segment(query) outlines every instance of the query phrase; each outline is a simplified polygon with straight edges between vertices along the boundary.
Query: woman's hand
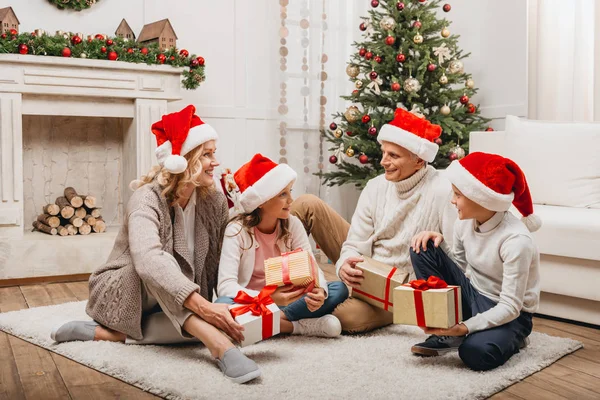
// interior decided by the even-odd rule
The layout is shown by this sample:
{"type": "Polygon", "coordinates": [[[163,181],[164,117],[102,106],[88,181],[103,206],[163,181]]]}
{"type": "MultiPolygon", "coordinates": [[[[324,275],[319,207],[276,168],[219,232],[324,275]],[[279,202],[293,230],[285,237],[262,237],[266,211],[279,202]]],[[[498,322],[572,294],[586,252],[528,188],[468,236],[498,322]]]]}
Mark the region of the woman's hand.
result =
{"type": "Polygon", "coordinates": [[[322,288],[314,288],[311,293],[310,291],[305,298],[308,310],[311,312],[317,311],[319,309],[323,306],[325,299],[325,290],[322,288]]]}
{"type": "Polygon", "coordinates": [[[460,323],[450,328],[446,329],[438,328],[422,328],[426,334],[432,335],[445,336],[466,336],[469,332],[468,328],[464,324],[460,323]]]}
{"type": "Polygon", "coordinates": [[[297,288],[291,285],[285,285],[287,286],[278,287],[271,297],[276,305],[283,307],[288,305],[299,299],[303,295],[305,288],[297,288]]]}
{"type": "Polygon", "coordinates": [[[184,303],[184,307],[188,308],[195,313],[205,321],[226,333],[231,338],[238,342],[242,342],[244,339],[243,331],[244,327],[236,322],[229,311],[229,305],[225,304],[211,303],[204,299],[196,291],[188,297],[184,303]]]}
{"type": "Polygon", "coordinates": [[[423,231],[414,236],[411,241],[411,247],[416,254],[420,253],[420,250],[426,251],[427,247],[428,240],[433,240],[435,248],[439,246],[443,240],[443,237],[441,233],[430,231],[423,231]]]}

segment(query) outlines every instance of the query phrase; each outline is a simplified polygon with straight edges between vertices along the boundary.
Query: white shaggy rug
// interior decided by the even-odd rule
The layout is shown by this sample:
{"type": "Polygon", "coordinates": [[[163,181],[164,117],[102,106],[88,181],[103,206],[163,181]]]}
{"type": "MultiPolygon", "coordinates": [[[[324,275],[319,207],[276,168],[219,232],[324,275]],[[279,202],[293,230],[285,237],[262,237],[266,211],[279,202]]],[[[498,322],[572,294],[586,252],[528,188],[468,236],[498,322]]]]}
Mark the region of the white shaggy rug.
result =
{"type": "Polygon", "coordinates": [[[61,322],[74,319],[89,319],[85,313],[85,302],[75,302],[0,314],[0,329],[14,335],[155,394],[171,399],[264,399],[269,398],[292,399],[380,399],[384,398],[455,399],[486,398],[583,346],[579,341],[532,333],[530,346],[515,356],[505,365],[491,372],[477,373],[465,368],[456,354],[435,358],[420,358],[409,353],[411,345],[425,338],[423,332],[417,327],[391,326],[366,335],[324,339],[293,336],[277,337],[243,349],[244,353],[256,361],[263,370],[263,377],[250,384],[237,385],[224,378],[205,348],[201,345],[185,346],[139,346],[105,342],[77,342],[54,344],[50,337],[51,328],[61,322]]]}

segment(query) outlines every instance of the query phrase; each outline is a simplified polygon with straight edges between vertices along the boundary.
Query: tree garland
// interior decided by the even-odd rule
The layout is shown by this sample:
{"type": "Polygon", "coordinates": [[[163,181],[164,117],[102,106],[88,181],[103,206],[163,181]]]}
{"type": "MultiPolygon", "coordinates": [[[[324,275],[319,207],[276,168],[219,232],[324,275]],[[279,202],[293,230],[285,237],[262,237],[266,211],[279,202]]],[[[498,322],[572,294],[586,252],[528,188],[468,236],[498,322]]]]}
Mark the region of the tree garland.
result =
{"type": "Polygon", "coordinates": [[[99,0],[47,0],[62,10],[65,9],[69,9],[77,11],[81,11],[90,7],[95,4],[99,0]]]}
{"type": "Polygon", "coordinates": [[[108,38],[101,34],[89,36],[85,40],[81,35],[59,31],[54,35],[47,35],[41,30],[31,33],[25,33],[17,34],[14,29],[10,32],[0,35],[0,53],[26,54],[44,56],[66,57],[118,61],[134,63],[144,63],[149,65],[164,64],[176,67],[187,67],[183,72],[182,84],[184,88],[191,90],[196,89],[205,78],[204,71],[204,58],[191,54],[185,49],[179,50],[174,47],[164,51],[159,48],[158,43],[144,44],[118,37],[108,38]]]}

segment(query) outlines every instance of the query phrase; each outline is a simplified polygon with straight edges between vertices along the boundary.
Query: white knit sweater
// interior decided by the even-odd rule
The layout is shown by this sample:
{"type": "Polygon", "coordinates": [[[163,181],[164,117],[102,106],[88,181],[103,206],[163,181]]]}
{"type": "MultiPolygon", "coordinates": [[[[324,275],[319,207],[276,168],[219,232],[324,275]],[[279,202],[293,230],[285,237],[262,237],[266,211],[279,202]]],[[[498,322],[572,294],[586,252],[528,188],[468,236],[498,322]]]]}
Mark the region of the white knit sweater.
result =
{"type": "Polygon", "coordinates": [[[453,225],[457,217],[456,209],[450,202],[452,193],[450,182],[444,178],[430,165],[418,171],[410,177],[400,182],[390,182],[382,175],[370,180],[361,194],[351,222],[351,226],[336,266],[338,274],[341,266],[347,258],[363,255],[396,267],[410,274],[411,280],[415,277],[410,258],[410,241],[414,235],[424,230],[440,232],[447,238],[452,238],[453,225]]]}

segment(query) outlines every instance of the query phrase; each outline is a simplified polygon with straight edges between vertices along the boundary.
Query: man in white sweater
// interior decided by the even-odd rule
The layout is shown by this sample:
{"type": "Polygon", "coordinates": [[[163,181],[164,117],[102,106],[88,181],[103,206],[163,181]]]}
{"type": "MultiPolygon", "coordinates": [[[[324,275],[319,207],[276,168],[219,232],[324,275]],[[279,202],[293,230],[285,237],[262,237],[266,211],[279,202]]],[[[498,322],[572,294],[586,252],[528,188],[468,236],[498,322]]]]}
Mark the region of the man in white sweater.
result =
{"type": "MultiPolygon", "coordinates": [[[[381,164],[386,173],[369,181],[362,192],[350,225],[330,207],[315,196],[309,195],[300,196],[292,205],[292,213],[298,217],[324,253],[336,264],[336,271],[342,281],[353,288],[359,288],[362,279],[362,272],[354,267],[361,261],[363,255],[406,271],[411,279],[414,275],[410,259],[410,240],[416,234],[424,230],[434,230],[450,236],[456,216],[456,209],[450,204],[451,184],[427,163],[434,161],[439,146],[434,142],[441,134],[441,128],[403,109],[397,109],[393,120],[382,127],[378,137],[382,150],[381,164]]],[[[369,331],[392,323],[392,313],[370,305],[358,299],[351,297],[339,306],[333,313],[341,322],[344,331],[354,333],[369,331]]]]}
{"type": "Polygon", "coordinates": [[[532,329],[532,315],[537,309],[539,302],[539,253],[530,232],[539,229],[541,222],[533,213],[533,206],[525,177],[520,169],[513,161],[497,155],[475,152],[459,161],[454,161],[446,171],[453,186],[452,204],[457,207],[459,220],[455,224],[453,246],[451,250],[446,246],[440,246],[444,238],[439,232],[422,232],[412,240],[411,258],[418,279],[427,279],[431,276],[441,277],[449,284],[461,286],[463,321],[448,329],[426,329],[432,335],[426,341],[413,346],[412,353],[427,356],[436,356],[456,349],[464,363],[473,370],[483,371],[493,369],[503,364],[523,346],[532,329]],[[521,222],[508,210],[512,203],[523,215],[521,222]]]}

